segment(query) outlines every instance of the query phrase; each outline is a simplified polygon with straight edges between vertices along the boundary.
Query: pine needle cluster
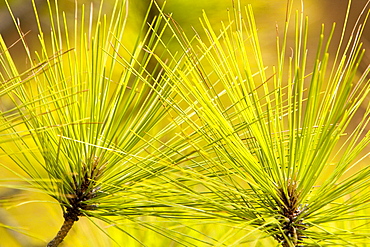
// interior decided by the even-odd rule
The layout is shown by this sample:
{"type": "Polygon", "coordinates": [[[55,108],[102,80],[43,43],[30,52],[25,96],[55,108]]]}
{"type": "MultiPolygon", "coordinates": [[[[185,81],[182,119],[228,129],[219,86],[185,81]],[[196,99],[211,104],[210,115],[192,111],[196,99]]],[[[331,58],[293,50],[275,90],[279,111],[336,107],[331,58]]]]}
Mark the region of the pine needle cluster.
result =
{"type": "Polygon", "coordinates": [[[148,245],[126,230],[120,222],[130,222],[154,231],[180,246],[239,246],[264,239],[281,246],[354,246],[367,243],[370,206],[368,151],[370,140],[369,67],[359,76],[358,68],[365,53],[361,41],[369,11],[366,5],[353,28],[344,27],[335,53],[330,49],[335,27],[327,35],[323,27],[319,37],[308,37],[308,19],[302,11],[293,12],[293,1],[288,1],[285,26],[276,30],[276,62],[264,61],[262,47],[251,5],[243,7],[238,0],[228,12],[229,20],[216,32],[205,12],[201,20],[202,30],[196,30],[195,35],[186,34],[172,17],[164,12],[164,7],[152,1],[133,49],[125,43],[129,1],[116,0],[109,16],[104,14],[105,6],[103,1],[97,12],[92,6],[85,14],[85,6],[76,9],[74,22],[60,11],[58,1],[49,2],[50,32],[44,32],[34,0],[34,11],[38,25],[40,50],[31,52],[27,44],[27,35],[17,26],[20,38],[31,64],[29,70],[20,73],[4,41],[0,39],[0,62],[2,66],[0,96],[11,99],[13,107],[0,112],[0,140],[2,155],[12,160],[1,164],[28,183],[23,187],[48,194],[62,209],[64,222],[60,230],[47,246],[58,246],[81,217],[100,220],[114,226],[142,245],[148,245]],[[209,231],[203,233],[198,221],[228,228],[227,233],[219,237],[209,231]],[[308,50],[308,42],[316,38],[319,44],[315,51],[308,50]],[[153,20],[148,20],[152,7],[159,13],[153,20]],[[294,36],[293,44],[288,46],[290,34],[294,36]],[[354,119],[358,124],[349,132],[354,119]],[[22,168],[18,173],[10,164],[22,168]]]}

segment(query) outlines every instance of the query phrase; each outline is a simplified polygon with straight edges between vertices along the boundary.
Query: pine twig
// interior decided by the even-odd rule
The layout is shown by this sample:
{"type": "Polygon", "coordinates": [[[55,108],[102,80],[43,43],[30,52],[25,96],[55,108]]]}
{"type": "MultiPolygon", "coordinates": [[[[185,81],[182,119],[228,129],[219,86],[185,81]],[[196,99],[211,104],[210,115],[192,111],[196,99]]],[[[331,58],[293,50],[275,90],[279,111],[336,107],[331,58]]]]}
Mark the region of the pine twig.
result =
{"type": "MultiPolygon", "coordinates": [[[[67,235],[76,220],[76,218],[69,214],[66,214],[64,222],[61,228],[53,240],[52,240],[48,243],[47,247],[55,247],[59,245],[64,239],[67,235]]],[[[78,216],[77,219],[78,221],[78,216]]]]}
{"type": "Polygon", "coordinates": [[[97,157],[95,157],[92,164],[90,168],[92,170],[88,170],[86,164],[83,165],[82,174],[84,174],[82,184],[78,186],[79,182],[77,182],[76,176],[73,177],[74,183],[74,187],[77,188],[74,194],[70,195],[68,199],[69,201],[69,205],[67,208],[66,213],[64,213],[64,222],[61,228],[53,240],[48,243],[47,247],[55,247],[59,245],[64,239],[72,227],[75,221],[78,221],[80,216],[83,216],[81,210],[95,210],[95,205],[86,204],[86,201],[96,197],[96,192],[99,187],[95,187],[96,183],[95,179],[98,179],[102,174],[105,165],[99,166],[100,159],[97,157]],[[92,187],[93,189],[88,190],[92,187]]]}

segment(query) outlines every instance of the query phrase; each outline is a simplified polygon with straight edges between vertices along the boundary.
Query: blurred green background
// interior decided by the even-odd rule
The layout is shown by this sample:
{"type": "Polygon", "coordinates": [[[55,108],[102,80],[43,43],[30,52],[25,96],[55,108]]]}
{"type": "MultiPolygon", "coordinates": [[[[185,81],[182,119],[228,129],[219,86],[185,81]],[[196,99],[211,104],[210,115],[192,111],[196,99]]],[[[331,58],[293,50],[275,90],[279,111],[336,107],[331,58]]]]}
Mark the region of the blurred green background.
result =
{"type": "MultiPolygon", "coordinates": [[[[58,230],[63,220],[59,206],[55,204],[38,202],[12,207],[6,204],[0,205],[0,224],[10,225],[14,227],[19,227],[18,231],[0,227],[0,247],[17,246],[45,246],[46,242],[52,238],[58,230]]],[[[204,9],[216,30],[220,25],[220,21],[227,21],[227,9],[232,8],[233,0],[168,0],[165,9],[166,13],[173,13],[173,17],[190,36],[194,33],[193,29],[201,30],[199,21],[204,9]]],[[[279,0],[241,0],[242,5],[251,4],[254,10],[265,60],[273,66],[275,58],[276,26],[283,30],[287,2],[279,0]]],[[[347,6],[347,0],[307,0],[303,2],[305,15],[309,16],[310,30],[310,48],[314,49],[317,44],[322,22],[326,25],[326,34],[330,31],[333,22],[338,22],[336,39],[339,37],[347,6]]],[[[88,219],[81,219],[61,246],[114,246],[112,240],[96,227],[88,219]]],[[[38,49],[37,28],[31,0],[9,0],[14,16],[19,19],[21,27],[24,33],[30,31],[26,38],[30,50],[38,49]]],[[[135,41],[135,32],[140,26],[149,5],[150,0],[130,0],[129,15],[128,37],[135,41]]],[[[0,4],[0,32],[9,47],[19,39],[19,37],[4,0],[0,4]]],[[[155,233],[128,224],[126,229],[150,246],[177,246],[177,245],[155,233]]],[[[51,200],[48,197],[35,193],[3,188],[0,191],[0,202],[6,199],[51,200]]],[[[29,67],[22,44],[18,43],[11,48],[11,52],[16,61],[18,68],[22,71],[29,67]]],[[[125,246],[137,246],[135,242],[116,230],[99,222],[94,221],[113,235],[117,241],[125,246]]],[[[41,25],[47,30],[49,21],[48,4],[46,0],[34,0],[41,17],[41,25]]],[[[353,0],[349,28],[354,24],[366,1],[367,0],[353,0]]],[[[59,0],[60,8],[67,13],[67,18],[74,18],[75,0],[59,0]]],[[[222,238],[227,230],[221,226],[202,226],[202,230],[217,238],[222,238]]],[[[93,0],[78,0],[78,7],[85,3],[87,12],[92,1],[96,12],[101,1],[93,0]]],[[[0,179],[6,179],[14,177],[12,173],[0,167],[0,179]]],[[[253,241],[246,246],[269,246],[269,239],[262,241],[253,241]]],[[[370,46],[370,29],[366,29],[363,40],[365,48],[370,46]]],[[[367,52],[359,70],[364,70],[370,62],[370,58],[367,52]]],[[[0,98],[0,106],[3,110],[10,103],[4,98],[0,98]]],[[[12,162],[0,155],[1,163],[8,165],[12,162]]],[[[106,0],[105,12],[109,13],[110,1],[106,0]]],[[[295,9],[301,9],[301,2],[296,0],[295,9]]],[[[151,18],[157,14],[153,9],[150,14],[151,18]]],[[[259,240],[257,232],[253,237],[259,240]]],[[[338,40],[333,40],[334,47],[338,40]]],[[[164,1],[158,1],[161,5],[164,1]]]]}

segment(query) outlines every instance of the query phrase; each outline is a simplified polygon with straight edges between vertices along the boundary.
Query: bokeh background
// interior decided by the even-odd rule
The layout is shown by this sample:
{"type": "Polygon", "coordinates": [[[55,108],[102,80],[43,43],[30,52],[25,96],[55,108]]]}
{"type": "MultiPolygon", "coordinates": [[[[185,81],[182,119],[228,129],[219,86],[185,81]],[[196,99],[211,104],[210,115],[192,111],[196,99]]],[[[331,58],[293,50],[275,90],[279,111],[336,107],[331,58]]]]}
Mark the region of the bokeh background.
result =
{"type": "MultiPolygon", "coordinates": [[[[47,202],[51,199],[35,192],[26,192],[14,189],[0,188],[0,203],[10,198],[15,199],[38,201],[20,205],[3,203],[0,207],[0,247],[19,246],[44,246],[48,240],[52,239],[62,223],[63,219],[59,205],[47,202]],[[16,229],[1,228],[1,224],[12,226],[16,229]]],[[[190,36],[194,33],[193,29],[201,30],[199,19],[202,15],[204,10],[216,29],[220,26],[220,21],[227,21],[227,9],[232,8],[234,0],[168,0],[165,9],[166,13],[173,13],[173,17],[190,36]]],[[[276,26],[283,28],[287,5],[286,1],[280,0],[241,0],[242,5],[251,4],[254,10],[256,21],[258,28],[264,57],[268,64],[274,65],[275,58],[276,26]]],[[[304,0],[303,5],[305,14],[309,16],[310,27],[309,31],[310,43],[309,49],[315,49],[320,34],[321,24],[325,24],[326,34],[330,31],[333,22],[337,22],[337,30],[333,44],[334,48],[338,40],[346,11],[348,0],[304,0]]],[[[137,243],[112,227],[103,224],[97,221],[91,222],[87,219],[80,219],[64,242],[62,246],[114,246],[114,242],[93,224],[97,224],[110,233],[120,243],[125,246],[137,246],[137,243]]],[[[23,46],[17,41],[19,37],[4,0],[0,0],[0,33],[8,45],[13,47],[10,50],[20,71],[26,70],[29,66],[23,46]]],[[[37,27],[31,0],[8,0],[14,15],[18,19],[23,32],[28,32],[26,39],[31,50],[38,50],[37,27]]],[[[131,0],[129,6],[128,38],[127,43],[134,42],[139,28],[149,5],[150,0],[131,0]]],[[[127,223],[127,230],[150,246],[177,246],[176,244],[152,232],[127,223]]],[[[41,25],[47,30],[49,21],[48,0],[34,0],[41,18],[41,25]]],[[[353,25],[367,0],[353,0],[350,14],[349,27],[353,25]]],[[[201,230],[215,237],[222,237],[228,229],[223,226],[201,226],[201,230]]],[[[59,0],[60,8],[66,12],[67,18],[74,18],[75,0],[59,0]]],[[[101,1],[95,0],[78,0],[78,6],[85,4],[87,11],[93,5],[96,12],[101,1]]],[[[251,243],[244,246],[269,246],[270,240],[258,241],[258,232],[251,239],[251,243]],[[252,241],[254,237],[257,241],[252,241]]],[[[12,179],[15,175],[4,168],[0,168],[0,179],[12,179]]],[[[365,48],[370,48],[370,31],[367,27],[363,40],[365,48]]],[[[370,62],[370,56],[367,52],[359,70],[364,70],[370,62]]],[[[0,98],[0,108],[5,109],[11,105],[6,98],[0,98]]],[[[7,165],[12,163],[0,154],[0,162],[7,165]]],[[[105,10],[108,14],[112,0],[105,0],[106,6],[105,10]]],[[[301,10],[302,5],[301,1],[296,1],[295,8],[301,10]]],[[[150,13],[150,19],[155,16],[157,12],[154,8],[150,13]]],[[[163,0],[158,0],[158,3],[163,4],[163,0]]],[[[15,171],[20,172],[16,167],[13,167],[15,171]]]]}

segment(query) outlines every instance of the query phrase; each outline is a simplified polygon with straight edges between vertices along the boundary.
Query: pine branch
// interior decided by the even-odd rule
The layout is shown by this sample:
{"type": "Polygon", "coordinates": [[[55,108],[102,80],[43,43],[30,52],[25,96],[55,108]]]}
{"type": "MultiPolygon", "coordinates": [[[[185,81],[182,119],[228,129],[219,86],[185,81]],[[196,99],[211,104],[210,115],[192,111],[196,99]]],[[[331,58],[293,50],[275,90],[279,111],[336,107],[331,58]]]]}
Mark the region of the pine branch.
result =
{"type": "Polygon", "coordinates": [[[70,214],[66,213],[68,214],[65,214],[65,219],[61,228],[53,240],[48,243],[47,247],[55,247],[59,245],[64,239],[67,235],[71,229],[75,221],[79,220],[77,216],[77,220],[76,220],[75,215],[70,214]]]}

